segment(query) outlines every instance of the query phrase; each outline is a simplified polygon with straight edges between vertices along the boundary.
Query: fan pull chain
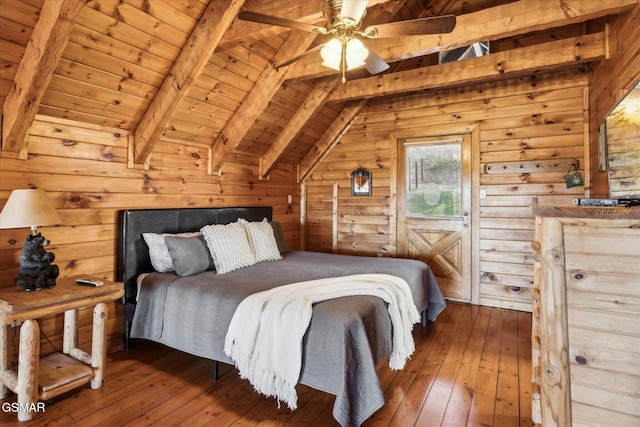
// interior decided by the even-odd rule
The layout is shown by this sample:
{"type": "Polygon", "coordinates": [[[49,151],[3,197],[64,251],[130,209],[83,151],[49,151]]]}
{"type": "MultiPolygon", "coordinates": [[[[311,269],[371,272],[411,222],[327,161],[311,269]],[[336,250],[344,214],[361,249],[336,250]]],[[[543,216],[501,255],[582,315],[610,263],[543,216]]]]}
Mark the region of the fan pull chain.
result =
{"type": "Polygon", "coordinates": [[[346,84],[346,74],[347,64],[346,60],[347,52],[347,41],[345,37],[341,37],[342,47],[341,52],[342,60],[341,58],[342,79],[342,84],[346,84]]]}

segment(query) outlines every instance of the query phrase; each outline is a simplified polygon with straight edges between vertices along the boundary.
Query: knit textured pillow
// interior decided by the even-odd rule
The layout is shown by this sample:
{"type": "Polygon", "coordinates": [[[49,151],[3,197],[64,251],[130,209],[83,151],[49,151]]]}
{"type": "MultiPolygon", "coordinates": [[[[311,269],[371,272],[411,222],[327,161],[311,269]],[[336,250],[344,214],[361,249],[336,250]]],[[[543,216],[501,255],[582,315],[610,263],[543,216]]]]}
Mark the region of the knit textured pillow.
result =
{"type": "Polygon", "coordinates": [[[245,228],[242,224],[236,223],[208,225],[200,229],[203,235],[214,262],[217,274],[222,274],[230,272],[237,269],[255,264],[255,257],[250,245],[245,228]]]}
{"type": "Polygon", "coordinates": [[[249,222],[243,219],[239,219],[238,222],[244,226],[246,231],[251,249],[253,250],[256,262],[279,260],[282,258],[271,224],[267,221],[257,222],[249,222]]]}

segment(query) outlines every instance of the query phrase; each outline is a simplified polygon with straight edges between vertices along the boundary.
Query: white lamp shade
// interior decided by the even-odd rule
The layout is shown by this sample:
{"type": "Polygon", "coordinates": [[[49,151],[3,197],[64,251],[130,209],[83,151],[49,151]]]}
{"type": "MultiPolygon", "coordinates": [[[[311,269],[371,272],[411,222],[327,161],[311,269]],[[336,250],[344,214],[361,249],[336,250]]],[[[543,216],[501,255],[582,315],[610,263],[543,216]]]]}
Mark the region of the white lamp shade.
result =
{"type": "Polygon", "coordinates": [[[348,41],[346,49],[347,49],[346,53],[347,69],[349,70],[365,65],[365,61],[369,54],[369,52],[362,42],[358,39],[354,38],[348,41]]]}
{"type": "Polygon", "coordinates": [[[61,224],[62,220],[44,191],[39,189],[24,189],[22,190],[13,190],[0,215],[0,228],[4,229],[13,228],[20,228],[61,224]]]}
{"type": "Polygon", "coordinates": [[[351,70],[355,68],[363,66],[369,54],[369,52],[362,42],[358,39],[354,38],[349,39],[346,43],[346,50],[345,54],[346,60],[346,64],[342,64],[342,51],[344,47],[341,41],[337,38],[333,38],[321,49],[321,56],[324,60],[322,65],[339,71],[341,70],[341,65],[345,65],[347,70],[351,70]]]}
{"type": "Polygon", "coordinates": [[[342,45],[339,39],[333,38],[322,48],[321,52],[321,56],[324,61],[322,65],[339,71],[342,57],[342,45]]]}

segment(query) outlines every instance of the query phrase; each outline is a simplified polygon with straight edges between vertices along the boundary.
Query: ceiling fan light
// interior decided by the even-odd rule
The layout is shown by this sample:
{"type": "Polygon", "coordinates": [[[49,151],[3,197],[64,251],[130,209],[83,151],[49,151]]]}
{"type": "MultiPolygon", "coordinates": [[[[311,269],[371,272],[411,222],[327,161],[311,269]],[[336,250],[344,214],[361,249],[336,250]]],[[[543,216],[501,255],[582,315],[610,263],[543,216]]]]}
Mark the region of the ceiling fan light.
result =
{"type": "Polygon", "coordinates": [[[339,71],[340,69],[342,50],[342,45],[340,40],[334,38],[327,43],[321,50],[321,56],[323,59],[322,65],[339,71]]]}
{"type": "Polygon", "coordinates": [[[346,49],[347,49],[346,53],[347,69],[349,70],[365,65],[365,61],[369,54],[369,51],[359,39],[354,38],[348,41],[346,49]]]}

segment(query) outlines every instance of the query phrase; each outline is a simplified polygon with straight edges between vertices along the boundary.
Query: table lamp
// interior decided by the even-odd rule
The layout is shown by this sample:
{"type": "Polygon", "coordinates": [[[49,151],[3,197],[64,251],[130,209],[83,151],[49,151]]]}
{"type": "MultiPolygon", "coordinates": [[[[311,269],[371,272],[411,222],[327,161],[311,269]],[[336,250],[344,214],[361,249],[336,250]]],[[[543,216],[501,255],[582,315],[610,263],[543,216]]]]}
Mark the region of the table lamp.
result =
{"type": "Polygon", "coordinates": [[[20,256],[19,276],[14,279],[15,284],[26,291],[38,290],[55,286],[59,271],[58,266],[53,264],[55,256],[52,252],[48,252],[44,249],[50,242],[43,237],[37,230],[37,226],[57,225],[63,222],[43,190],[37,189],[24,189],[22,190],[13,190],[0,215],[0,229],[31,227],[31,233],[27,237],[20,256]]]}

